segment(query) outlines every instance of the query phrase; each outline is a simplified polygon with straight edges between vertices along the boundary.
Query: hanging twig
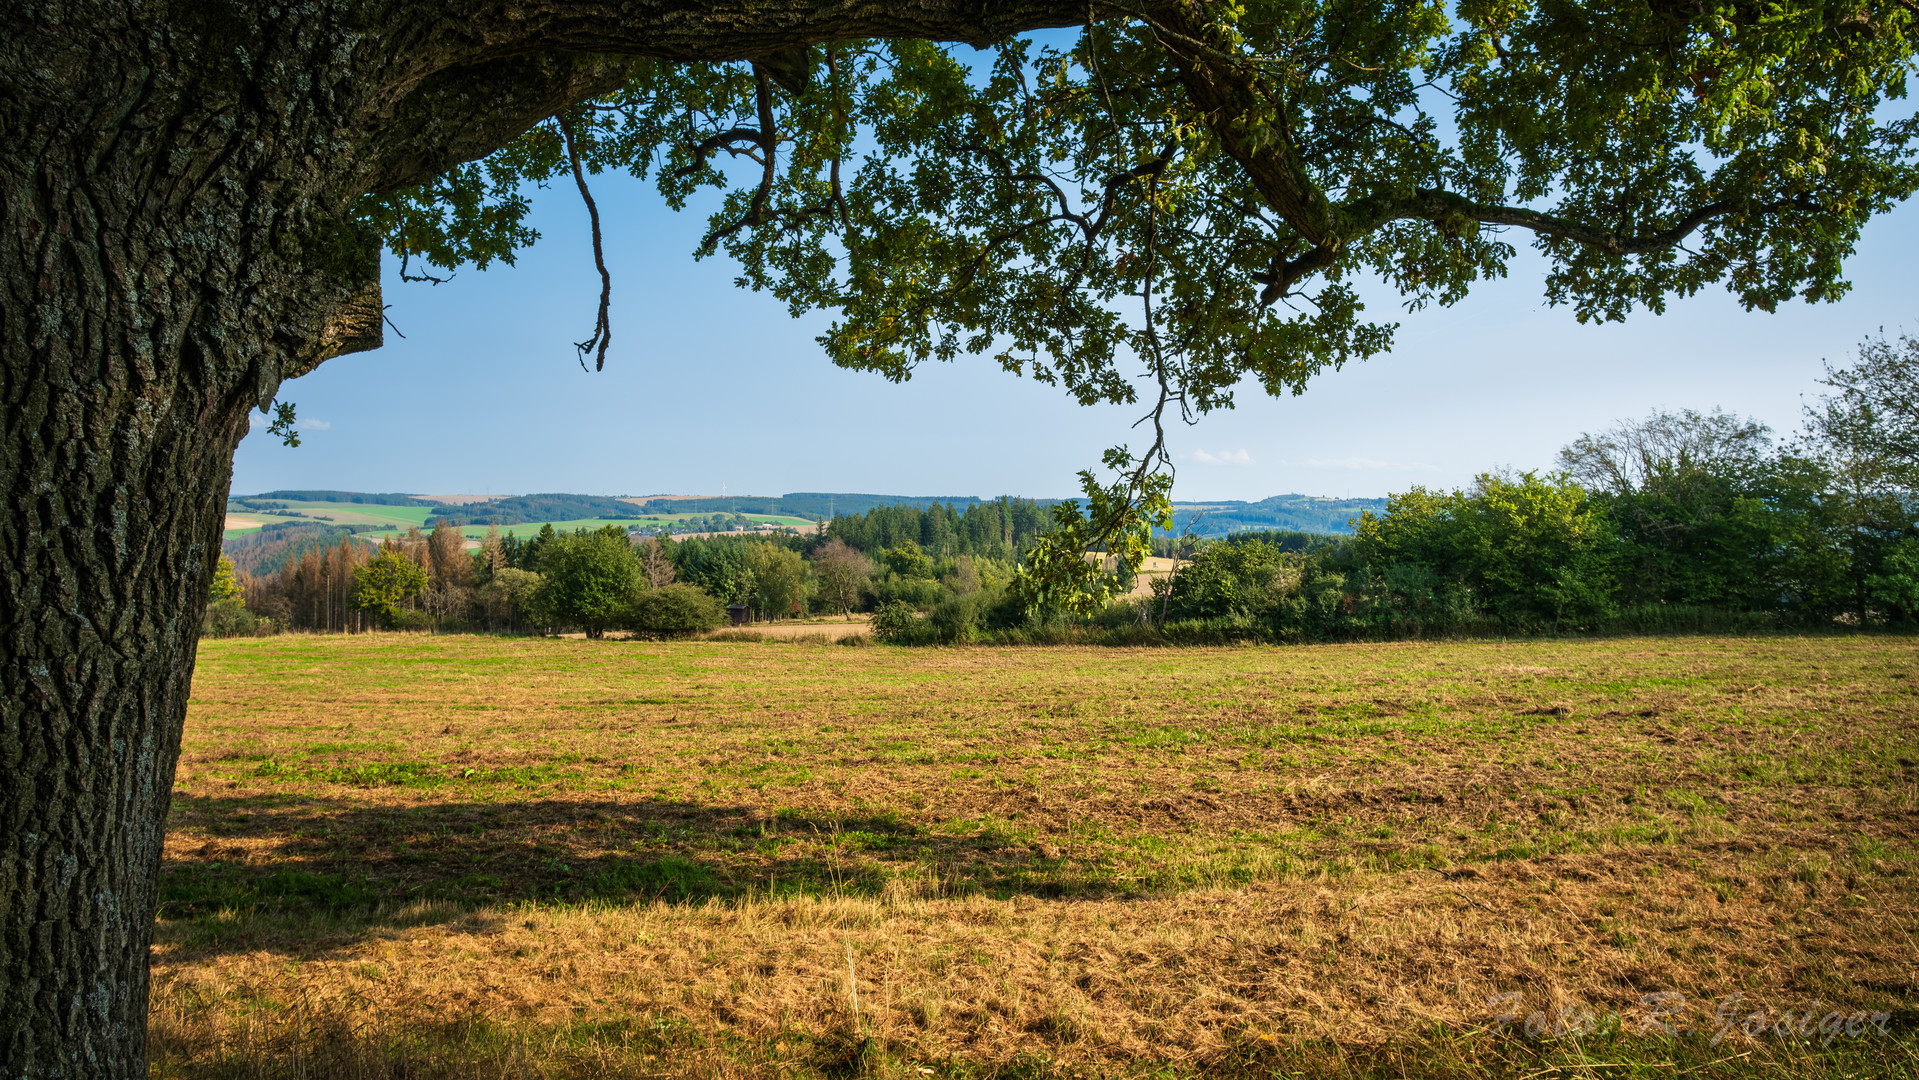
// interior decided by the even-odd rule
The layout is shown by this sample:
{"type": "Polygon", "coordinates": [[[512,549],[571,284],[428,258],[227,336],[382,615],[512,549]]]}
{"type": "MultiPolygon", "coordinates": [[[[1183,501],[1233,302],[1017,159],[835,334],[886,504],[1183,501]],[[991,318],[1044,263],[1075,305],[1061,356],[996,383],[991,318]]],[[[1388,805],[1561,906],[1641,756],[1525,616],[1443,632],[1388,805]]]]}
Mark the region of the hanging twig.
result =
{"type": "Polygon", "coordinates": [[[1183,421],[1190,425],[1194,422],[1183,387],[1176,389],[1169,377],[1168,364],[1158,332],[1152,302],[1155,286],[1156,250],[1159,221],[1158,183],[1160,174],[1156,171],[1148,174],[1148,215],[1145,239],[1144,278],[1140,294],[1144,318],[1144,335],[1159,392],[1152,410],[1133,425],[1151,422],[1155,436],[1153,444],[1140,458],[1130,480],[1133,490],[1141,487],[1147,475],[1162,466],[1169,477],[1176,472],[1166,441],[1164,414],[1169,404],[1178,404],[1183,421]]]}
{"type": "Polygon", "coordinates": [[[592,335],[585,341],[575,343],[582,369],[586,369],[586,358],[589,352],[595,353],[595,371],[603,370],[605,356],[610,340],[610,322],[609,317],[611,281],[604,257],[601,224],[597,208],[586,181],[572,123],[564,114],[554,116],[563,136],[571,168],[581,195],[589,213],[594,258],[602,284],[596,324],[592,335]]]}

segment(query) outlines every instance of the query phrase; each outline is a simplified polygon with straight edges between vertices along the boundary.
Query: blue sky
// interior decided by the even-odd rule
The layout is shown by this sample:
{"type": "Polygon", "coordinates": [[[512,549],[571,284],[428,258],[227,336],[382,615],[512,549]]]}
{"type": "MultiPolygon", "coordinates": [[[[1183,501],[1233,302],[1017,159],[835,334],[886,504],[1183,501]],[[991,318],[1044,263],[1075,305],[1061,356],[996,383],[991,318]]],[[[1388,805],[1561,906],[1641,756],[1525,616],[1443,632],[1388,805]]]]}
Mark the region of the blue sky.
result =
{"type": "MultiPolygon", "coordinates": [[[[723,257],[692,260],[707,211],[670,212],[646,184],[605,175],[595,181],[614,283],[613,342],[604,373],[582,373],[570,344],[590,331],[597,291],[583,207],[570,187],[540,192],[533,218],[544,237],[513,266],[463,272],[443,286],[400,283],[388,264],[388,313],[401,332],[379,351],[340,358],[281,389],[306,424],[301,447],[285,449],[258,424],[237,452],[235,494],[293,487],[434,493],[781,493],[794,490],[1051,497],[1076,493],[1075,471],[1095,464],[1103,447],[1139,438],[1127,429],[1138,410],[1078,407],[1057,390],[1007,375],[988,359],[927,366],[904,386],[832,367],[813,340],[825,319],[792,319],[775,299],[733,287],[734,266],[723,257]]],[[[1305,395],[1277,401],[1246,385],[1235,409],[1174,432],[1178,500],[1256,499],[1277,493],[1378,496],[1417,484],[1458,487],[1489,467],[1549,467],[1558,448],[1580,433],[1659,407],[1727,408],[1791,432],[1826,358],[1844,361],[1868,332],[1919,330],[1912,252],[1919,249],[1919,208],[1909,204],[1870,225],[1849,271],[1856,288],[1842,303],[1749,314],[1718,289],[1608,327],[1579,326],[1569,311],[1542,303],[1542,264],[1523,249],[1507,280],[1485,285],[1456,307],[1401,314],[1394,352],[1314,379],[1305,395]]],[[[1374,289],[1368,310],[1392,318],[1396,297],[1374,289]]]]}

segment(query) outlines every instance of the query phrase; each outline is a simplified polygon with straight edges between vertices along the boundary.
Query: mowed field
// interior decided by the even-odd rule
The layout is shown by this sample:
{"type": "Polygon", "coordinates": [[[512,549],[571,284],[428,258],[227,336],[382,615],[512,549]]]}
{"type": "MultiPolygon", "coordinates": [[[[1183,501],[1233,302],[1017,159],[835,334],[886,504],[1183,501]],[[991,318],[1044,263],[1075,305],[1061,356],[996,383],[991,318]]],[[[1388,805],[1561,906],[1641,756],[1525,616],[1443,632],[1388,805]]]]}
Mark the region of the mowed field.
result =
{"type": "Polygon", "coordinates": [[[155,953],[151,1043],[157,1075],[280,1076],[1511,1076],[1908,1076],[1919,1061],[1919,640],[1893,637],[1686,638],[1204,649],[956,648],[294,635],[202,643],[174,800],[155,953]]]}

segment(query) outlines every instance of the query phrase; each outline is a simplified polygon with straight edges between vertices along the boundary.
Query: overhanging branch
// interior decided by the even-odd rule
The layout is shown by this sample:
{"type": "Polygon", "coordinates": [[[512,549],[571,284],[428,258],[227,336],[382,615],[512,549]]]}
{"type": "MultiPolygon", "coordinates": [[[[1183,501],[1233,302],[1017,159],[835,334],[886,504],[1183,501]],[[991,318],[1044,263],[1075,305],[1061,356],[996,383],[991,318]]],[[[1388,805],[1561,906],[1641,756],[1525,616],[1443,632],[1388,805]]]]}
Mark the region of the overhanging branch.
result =
{"type": "Polygon", "coordinates": [[[982,49],[1019,32],[1081,25],[1089,18],[1118,14],[1109,4],[1090,8],[1084,0],[914,0],[910,3],[876,0],[823,3],[815,0],[443,0],[407,0],[388,9],[396,35],[417,43],[421,62],[473,64],[547,49],[688,61],[769,60],[783,83],[800,81],[785,70],[796,49],[831,41],[868,38],[958,41],[982,49]]]}
{"type": "Polygon", "coordinates": [[[558,53],[517,57],[445,69],[415,84],[369,122],[360,190],[384,193],[423,184],[462,164],[481,159],[543,121],[583,100],[617,91],[628,78],[630,63],[625,58],[558,53]]]}
{"type": "Polygon", "coordinates": [[[1714,201],[1697,207],[1663,230],[1626,236],[1527,208],[1481,204],[1453,193],[1420,188],[1411,199],[1381,208],[1385,213],[1372,215],[1367,230],[1394,219],[1417,219],[1442,224],[1465,221],[1527,229],[1540,235],[1565,240],[1621,257],[1665,251],[1682,243],[1687,237],[1711,221],[1732,216],[1769,216],[1786,212],[1819,213],[1825,208],[1807,195],[1761,202],[1714,201]]]}

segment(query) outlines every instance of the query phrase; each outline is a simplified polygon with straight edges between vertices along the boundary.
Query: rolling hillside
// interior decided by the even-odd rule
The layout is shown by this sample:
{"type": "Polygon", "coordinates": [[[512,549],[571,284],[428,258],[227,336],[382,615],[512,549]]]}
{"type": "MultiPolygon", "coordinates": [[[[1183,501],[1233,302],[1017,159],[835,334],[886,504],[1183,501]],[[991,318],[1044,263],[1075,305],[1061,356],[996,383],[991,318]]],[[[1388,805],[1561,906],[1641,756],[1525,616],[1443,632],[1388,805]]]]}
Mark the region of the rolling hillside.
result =
{"type": "MultiPolygon", "coordinates": [[[[563,493],[530,494],[454,503],[456,497],[328,490],[280,490],[229,499],[226,551],[251,572],[274,568],[309,545],[338,543],[341,537],[358,534],[366,543],[413,527],[430,528],[442,517],[454,522],[468,538],[479,539],[492,524],[527,537],[547,524],[564,531],[608,525],[662,527],[683,532],[766,526],[806,529],[829,515],[862,514],[881,507],[904,506],[920,509],[942,503],[960,510],[983,501],[977,496],[902,496],[861,493],[798,492],[775,496],[603,496],[563,493]]],[[[1288,494],[1257,501],[1176,502],[1176,530],[1213,538],[1248,531],[1293,531],[1332,535],[1351,534],[1350,521],[1364,511],[1383,512],[1385,499],[1340,499],[1288,494]]]]}

